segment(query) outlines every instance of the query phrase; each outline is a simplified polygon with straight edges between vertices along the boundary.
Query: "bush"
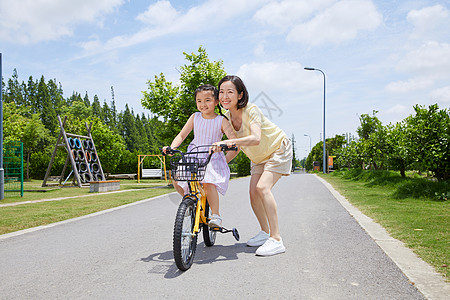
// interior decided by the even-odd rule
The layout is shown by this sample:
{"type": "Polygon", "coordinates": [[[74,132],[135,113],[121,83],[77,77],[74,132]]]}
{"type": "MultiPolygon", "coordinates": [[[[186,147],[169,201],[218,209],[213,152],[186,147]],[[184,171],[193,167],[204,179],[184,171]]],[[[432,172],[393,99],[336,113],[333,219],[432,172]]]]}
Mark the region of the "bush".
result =
{"type": "Polygon", "coordinates": [[[236,170],[237,174],[239,177],[246,176],[250,175],[251,164],[250,159],[246,156],[244,152],[241,151],[237,156],[235,159],[236,161],[236,170]]]}

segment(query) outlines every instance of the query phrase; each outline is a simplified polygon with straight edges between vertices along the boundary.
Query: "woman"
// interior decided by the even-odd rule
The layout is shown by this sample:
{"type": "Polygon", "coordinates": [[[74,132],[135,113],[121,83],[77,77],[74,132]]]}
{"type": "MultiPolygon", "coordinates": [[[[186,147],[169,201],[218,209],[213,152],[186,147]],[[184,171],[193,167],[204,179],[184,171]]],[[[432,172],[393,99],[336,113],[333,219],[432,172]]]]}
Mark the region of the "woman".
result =
{"type": "MultiPolygon", "coordinates": [[[[227,109],[226,116],[236,134],[237,138],[219,142],[214,144],[225,143],[229,146],[236,145],[247,155],[252,162],[251,170],[250,191],[251,206],[260,225],[261,231],[247,242],[248,246],[259,247],[256,251],[256,255],[265,256],[273,255],[285,252],[285,247],[281,238],[278,225],[277,205],[271,189],[282,176],[290,175],[292,163],[292,146],[290,141],[281,129],[265,117],[256,105],[248,102],[248,92],[243,82],[239,77],[232,75],[226,75],[219,83],[219,100],[223,108],[227,109]]],[[[228,162],[236,156],[237,152],[228,152],[227,157],[228,162]]]]}

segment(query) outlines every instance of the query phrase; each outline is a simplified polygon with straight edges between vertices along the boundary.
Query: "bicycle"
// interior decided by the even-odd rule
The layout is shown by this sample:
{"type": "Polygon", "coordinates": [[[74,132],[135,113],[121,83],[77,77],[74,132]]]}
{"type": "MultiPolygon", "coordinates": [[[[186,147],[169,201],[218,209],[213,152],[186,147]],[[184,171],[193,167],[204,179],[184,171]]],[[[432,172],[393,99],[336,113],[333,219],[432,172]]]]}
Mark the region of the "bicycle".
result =
{"type": "MultiPolygon", "coordinates": [[[[193,262],[196,250],[198,234],[203,230],[203,236],[204,242],[207,247],[212,247],[215,243],[217,232],[224,233],[232,232],[235,239],[239,242],[239,234],[236,228],[230,230],[223,227],[209,227],[209,221],[212,214],[204,191],[201,182],[205,175],[205,171],[213,153],[209,151],[211,145],[196,146],[189,152],[183,152],[179,150],[168,147],[163,155],[173,155],[170,162],[171,174],[174,181],[188,181],[189,193],[182,197],[182,201],[179,205],[175,219],[173,235],[173,253],[175,262],[179,270],[185,271],[189,269],[193,262]],[[208,151],[198,151],[203,147],[207,147],[208,151]]],[[[237,146],[229,147],[225,145],[220,145],[222,151],[237,150],[237,146]]]]}

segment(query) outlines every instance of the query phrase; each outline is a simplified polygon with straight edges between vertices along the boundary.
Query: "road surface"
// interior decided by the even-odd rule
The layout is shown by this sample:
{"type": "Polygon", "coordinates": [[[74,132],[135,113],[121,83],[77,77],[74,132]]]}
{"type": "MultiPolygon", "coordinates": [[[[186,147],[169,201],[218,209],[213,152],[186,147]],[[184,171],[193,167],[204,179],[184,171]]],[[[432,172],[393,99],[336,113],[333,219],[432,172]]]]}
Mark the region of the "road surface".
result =
{"type": "Polygon", "coordinates": [[[305,174],[294,174],[280,180],[273,190],[278,206],[280,228],[287,252],[271,257],[257,257],[254,253],[256,248],[247,247],[245,242],[260,230],[250,207],[248,193],[249,177],[232,180],[226,196],[221,198],[221,212],[225,226],[238,228],[242,240],[237,242],[231,234],[219,234],[214,247],[206,248],[200,236],[195,259],[192,268],[185,272],[178,271],[174,263],[172,253],[172,238],[173,222],[180,197],[175,194],[166,195],[121,208],[14,236],[0,237],[0,299],[193,299],[197,297],[220,299],[425,299],[402,272],[336,199],[316,176],[305,174]]]}

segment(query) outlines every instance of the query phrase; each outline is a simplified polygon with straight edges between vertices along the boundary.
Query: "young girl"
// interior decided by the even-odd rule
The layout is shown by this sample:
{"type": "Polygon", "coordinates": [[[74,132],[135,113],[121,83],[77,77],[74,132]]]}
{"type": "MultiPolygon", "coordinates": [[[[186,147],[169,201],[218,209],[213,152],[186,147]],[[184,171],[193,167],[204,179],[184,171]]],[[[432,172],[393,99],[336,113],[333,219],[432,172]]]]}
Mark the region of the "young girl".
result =
{"type": "MultiPolygon", "coordinates": [[[[247,246],[259,246],[255,255],[266,256],[286,252],[279,232],[277,210],[277,205],[271,190],[277,181],[283,176],[290,175],[292,160],[292,146],[290,141],[281,129],[265,117],[256,105],[248,102],[248,92],[242,80],[236,76],[229,75],[224,77],[219,83],[219,100],[223,108],[227,109],[226,115],[237,137],[221,142],[229,146],[237,144],[251,160],[250,198],[252,208],[262,230],[247,242],[247,246]]],[[[228,162],[238,154],[230,151],[227,155],[228,162]]]]}
{"type": "MultiPolygon", "coordinates": [[[[194,131],[194,138],[187,149],[189,151],[196,146],[209,145],[220,141],[225,133],[228,138],[234,138],[235,136],[228,121],[222,116],[215,114],[215,108],[219,103],[217,90],[213,85],[203,85],[196,89],[194,95],[199,112],[192,114],[180,132],[171,143],[170,148],[178,148],[193,129],[194,131]]],[[[218,152],[213,154],[209,163],[205,171],[205,175],[202,182],[212,214],[209,226],[214,227],[221,227],[222,223],[222,219],[219,212],[219,199],[218,190],[223,196],[227,189],[230,176],[230,171],[223,152],[218,152]]],[[[186,182],[174,182],[175,189],[183,196],[188,192],[188,186],[186,182]]],[[[164,153],[167,147],[163,147],[164,153]]]]}

